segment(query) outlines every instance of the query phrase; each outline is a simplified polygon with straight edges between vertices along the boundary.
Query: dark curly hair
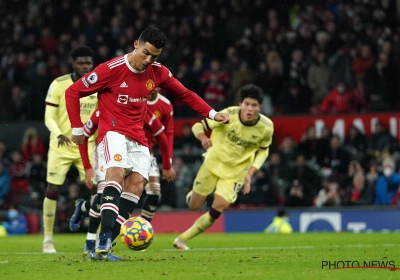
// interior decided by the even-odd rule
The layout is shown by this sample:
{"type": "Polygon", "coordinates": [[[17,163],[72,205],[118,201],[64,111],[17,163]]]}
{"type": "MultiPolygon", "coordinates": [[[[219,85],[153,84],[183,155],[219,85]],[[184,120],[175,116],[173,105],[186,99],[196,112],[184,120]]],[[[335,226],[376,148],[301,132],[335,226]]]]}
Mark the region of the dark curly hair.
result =
{"type": "Polygon", "coordinates": [[[167,39],[164,33],[158,29],[154,27],[149,27],[143,31],[140,36],[138,40],[140,44],[148,42],[155,47],[155,48],[160,49],[164,47],[167,43],[167,39]]]}
{"type": "Polygon", "coordinates": [[[75,61],[77,57],[94,57],[94,53],[92,49],[90,47],[83,45],[84,46],[80,46],[72,50],[71,49],[70,55],[71,59],[75,61]]]}
{"type": "Polygon", "coordinates": [[[263,97],[263,92],[261,88],[253,84],[249,84],[242,86],[239,90],[240,102],[244,102],[242,101],[246,98],[252,98],[258,101],[259,104],[262,104],[264,96],[263,97]]]}

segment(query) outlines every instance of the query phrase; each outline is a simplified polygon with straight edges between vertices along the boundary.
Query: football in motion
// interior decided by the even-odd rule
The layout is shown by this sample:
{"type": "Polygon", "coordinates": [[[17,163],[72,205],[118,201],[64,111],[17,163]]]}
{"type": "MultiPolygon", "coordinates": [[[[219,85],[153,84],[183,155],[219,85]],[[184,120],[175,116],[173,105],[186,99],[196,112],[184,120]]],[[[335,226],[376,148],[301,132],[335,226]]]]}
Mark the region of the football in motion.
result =
{"type": "Polygon", "coordinates": [[[123,243],[133,250],[138,251],[143,250],[149,247],[153,241],[154,231],[152,225],[146,220],[140,217],[131,217],[122,224],[120,232],[120,236],[123,243]]]}

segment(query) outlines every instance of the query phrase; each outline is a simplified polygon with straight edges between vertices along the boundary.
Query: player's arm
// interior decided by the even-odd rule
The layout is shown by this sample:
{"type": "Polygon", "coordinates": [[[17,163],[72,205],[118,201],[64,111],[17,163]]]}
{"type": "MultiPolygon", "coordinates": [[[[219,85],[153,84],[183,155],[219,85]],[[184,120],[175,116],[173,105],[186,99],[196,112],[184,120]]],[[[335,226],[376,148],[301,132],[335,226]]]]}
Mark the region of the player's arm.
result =
{"type": "Polygon", "coordinates": [[[48,128],[52,135],[58,138],[58,147],[66,145],[68,146],[71,142],[67,136],[63,135],[57,123],[58,113],[60,101],[63,93],[57,81],[53,81],[49,88],[45,101],[46,106],[44,119],[46,127],[48,128]]]}
{"type": "MultiPolygon", "coordinates": [[[[203,120],[195,123],[192,127],[192,132],[196,138],[200,141],[204,149],[208,149],[212,146],[212,142],[210,138],[206,135],[206,132],[211,130],[221,125],[222,125],[222,123],[206,119],[203,120]]],[[[228,111],[225,109],[222,111],[224,113],[228,111]]]]}
{"type": "Polygon", "coordinates": [[[76,144],[82,144],[84,140],[83,124],[81,120],[80,113],[80,98],[87,96],[100,91],[108,87],[110,83],[111,77],[111,69],[105,64],[101,64],[93,71],[87,74],[73,84],[66,90],[65,94],[66,102],[66,106],[72,129],[72,135],[71,140],[76,144]]]}
{"type": "Polygon", "coordinates": [[[245,195],[246,194],[250,192],[250,188],[251,180],[252,178],[265,162],[269,154],[269,147],[272,143],[273,129],[272,122],[270,128],[261,141],[259,149],[258,149],[254,160],[253,163],[245,177],[244,187],[242,191],[245,195]]]}
{"type": "Polygon", "coordinates": [[[170,154],[169,149],[169,145],[168,140],[163,130],[158,135],[156,135],[161,153],[162,157],[162,164],[163,168],[162,173],[162,178],[170,182],[171,181],[175,180],[176,176],[176,174],[172,167],[172,154],[170,154]]]}
{"type": "Polygon", "coordinates": [[[161,75],[162,75],[160,87],[164,89],[173,94],[179,98],[189,106],[200,114],[204,117],[213,120],[224,123],[229,123],[229,114],[225,113],[218,113],[206,103],[203,99],[198,96],[195,92],[191,91],[182,85],[178,80],[173,77],[171,73],[167,68],[163,67],[161,75]]]}

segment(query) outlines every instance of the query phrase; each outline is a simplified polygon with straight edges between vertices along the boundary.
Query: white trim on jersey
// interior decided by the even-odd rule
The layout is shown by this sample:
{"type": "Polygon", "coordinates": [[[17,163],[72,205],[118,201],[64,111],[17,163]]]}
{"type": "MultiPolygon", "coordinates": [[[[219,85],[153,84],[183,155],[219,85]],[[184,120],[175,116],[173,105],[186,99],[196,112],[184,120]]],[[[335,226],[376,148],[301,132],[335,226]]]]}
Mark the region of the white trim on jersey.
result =
{"type": "Polygon", "coordinates": [[[142,73],[146,70],[140,71],[135,69],[129,64],[127,56],[129,55],[127,53],[125,56],[124,54],[124,59],[125,63],[130,70],[135,73],[142,73]]]}
{"type": "Polygon", "coordinates": [[[153,114],[149,122],[149,126],[150,124],[151,126],[156,118],[155,114],[154,116],[153,114]]]}
{"type": "Polygon", "coordinates": [[[119,58],[107,64],[108,67],[109,65],[109,69],[110,68],[116,64],[118,64],[122,62],[124,62],[124,60],[122,56],[121,58],[119,58]]]}
{"type": "Polygon", "coordinates": [[[154,137],[159,135],[163,130],[164,132],[165,127],[163,125],[162,128],[154,134],[153,135],[154,137]]]}
{"type": "Polygon", "coordinates": [[[159,67],[161,67],[161,64],[157,62],[153,62],[151,65],[159,67]]]}

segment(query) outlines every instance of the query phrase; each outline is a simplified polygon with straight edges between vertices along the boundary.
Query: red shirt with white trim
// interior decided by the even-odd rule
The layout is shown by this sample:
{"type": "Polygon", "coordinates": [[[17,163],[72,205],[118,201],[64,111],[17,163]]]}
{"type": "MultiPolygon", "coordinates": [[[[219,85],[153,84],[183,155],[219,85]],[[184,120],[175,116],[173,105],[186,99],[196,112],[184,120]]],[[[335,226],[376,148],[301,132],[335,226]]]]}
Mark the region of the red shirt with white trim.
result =
{"type": "Polygon", "coordinates": [[[102,139],[108,131],[116,131],[126,136],[142,145],[147,145],[147,141],[143,129],[144,124],[143,119],[147,105],[147,99],[150,93],[154,88],[159,87],[165,90],[181,99],[204,117],[209,117],[210,113],[213,109],[201,98],[195,93],[189,90],[185,87],[176,79],[166,67],[156,62],[151,65],[144,71],[139,71],[131,67],[126,54],[99,65],[91,72],[87,74],[70,86],[65,93],[67,109],[72,128],[83,128],[80,116],[80,109],[79,98],[98,92],[98,98],[100,114],[99,127],[99,133],[98,137],[102,139]]]}

